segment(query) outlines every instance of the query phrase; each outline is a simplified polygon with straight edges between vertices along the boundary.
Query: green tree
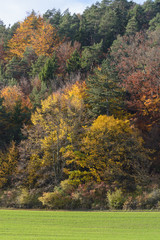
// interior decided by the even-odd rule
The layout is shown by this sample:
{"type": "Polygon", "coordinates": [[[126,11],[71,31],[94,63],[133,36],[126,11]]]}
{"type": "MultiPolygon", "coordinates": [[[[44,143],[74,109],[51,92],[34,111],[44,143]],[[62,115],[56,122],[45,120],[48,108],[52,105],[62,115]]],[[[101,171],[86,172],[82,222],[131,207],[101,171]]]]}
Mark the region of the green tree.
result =
{"type": "Polygon", "coordinates": [[[45,82],[41,81],[40,80],[38,77],[35,77],[32,82],[32,87],[33,87],[32,91],[29,96],[33,106],[33,109],[37,109],[36,108],[41,106],[41,100],[44,100],[48,95],[48,90],[45,82]]]}
{"type": "Polygon", "coordinates": [[[151,0],[146,0],[142,6],[144,10],[145,16],[145,17],[147,24],[148,25],[151,20],[152,19],[153,19],[160,10],[160,7],[159,0],[153,0],[155,1],[151,0]]]}
{"type": "Polygon", "coordinates": [[[138,30],[138,21],[137,23],[136,19],[134,15],[128,22],[128,23],[126,27],[126,34],[130,34],[128,35],[132,34],[135,34],[138,30]]]}
{"type": "Polygon", "coordinates": [[[123,35],[125,31],[126,26],[128,21],[128,13],[133,4],[132,2],[128,2],[125,0],[116,0],[112,2],[104,9],[106,9],[105,12],[102,16],[99,27],[99,33],[101,37],[102,39],[103,37],[103,50],[106,51],[110,47],[112,43],[116,38],[118,34],[123,35]]]}
{"type": "Polygon", "coordinates": [[[43,16],[45,20],[49,21],[50,24],[57,29],[58,29],[58,27],[60,23],[62,16],[61,12],[60,10],[56,10],[54,7],[52,10],[47,10],[43,16]]]}
{"type": "Polygon", "coordinates": [[[28,124],[30,120],[30,109],[29,109],[26,107],[22,108],[21,101],[17,101],[12,110],[10,111],[6,111],[8,110],[4,107],[3,102],[4,101],[1,97],[0,102],[0,149],[4,149],[9,145],[12,140],[16,142],[17,143],[19,143],[22,138],[23,138],[21,130],[23,126],[24,123],[28,124]]]}
{"type": "Polygon", "coordinates": [[[98,32],[101,16],[103,15],[104,9],[105,8],[101,8],[99,3],[97,2],[98,3],[94,4],[89,8],[89,7],[84,11],[82,16],[81,18],[80,27],[79,32],[80,30],[80,41],[83,47],[84,46],[90,46],[97,43],[101,41],[101,37],[100,39],[99,36],[98,32]]]}
{"type": "Polygon", "coordinates": [[[96,69],[95,70],[93,74],[88,77],[87,84],[87,90],[88,96],[87,100],[89,107],[89,111],[93,114],[90,114],[97,117],[97,116],[105,114],[109,116],[113,115],[116,117],[120,117],[120,118],[124,117],[125,113],[124,108],[125,110],[124,101],[125,93],[121,86],[120,85],[116,76],[113,72],[113,71],[110,67],[109,62],[108,60],[104,60],[102,66],[96,69]]]}
{"type": "Polygon", "coordinates": [[[30,69],[28,63],[28,61],[27,60],[22,58],[23,59],[16,58],[18,57],[13,57],[8,63],[6,66],[5,76],[8,80],[9,79],[13,78],[19,80],[24,77],[28,77],[28,72],[30,69]]]}
{"type": "Polygon", "coordinates": [[[40,56],[39,56],[37,60],[33,62],[32,62],[30,74],[29,75],[33,78],[37,76],[38,76],[38,75],[41,71],[44,66],[44,65],[46,61],[47,57],[43,55],[42,55],[40,56]]]}
{"type": "Polygon", "coordinates": [[[150,19],[149,26],[150,24],[149,30],[152,31],[157,30],[155,29],[160,28],[160,13],[156,13],[158,14],[151,20],[150,19]]]}
{"type": "Polygon", "coordinates": [[[82,69],[87,72],[88,71],[92,71],[95,66],[95,65],[100,64],[103,58],[102,47],[103,41],[99,42],[101,43],[93,44],[92,46],[84,47],[84,50],[82,51],[81,64],[82,69]]]}
{"type": "Polygon", "coordinates": [[[39,72],[39,76],[40,80],[46,82],[47,86],[49,87],[51,84],[51,80],[52,82],[55,77],[55,73],[57,69],[58,66],[57,63],[56,55],[54,54],[52,58],[48,58],[45,63],[40,73],[39,72]]]}
{"type": "Polygon", "coordinates": [[[129,12],[129,15],[130,19],[128,23],[127,28],[130,28],[131,24],[133,25],[134,23],[132,22],[135,22],[136,26],[136,29],[134,30],[140,31],[141,29],[146,28],[146,20],[144,10],[142,6],[137,4],[136,4],[133,9],[132,8],[129,12]]]}
{"type": "Polygon", "coordinates": [[[67,59],[66,66],[67,72],[69,73],[74,72],[72,73],[77,72],[80,70],[81,66],[81,60],[79,52],[78,53],[77,48],[73,53],[69,59],[67,59]]]}

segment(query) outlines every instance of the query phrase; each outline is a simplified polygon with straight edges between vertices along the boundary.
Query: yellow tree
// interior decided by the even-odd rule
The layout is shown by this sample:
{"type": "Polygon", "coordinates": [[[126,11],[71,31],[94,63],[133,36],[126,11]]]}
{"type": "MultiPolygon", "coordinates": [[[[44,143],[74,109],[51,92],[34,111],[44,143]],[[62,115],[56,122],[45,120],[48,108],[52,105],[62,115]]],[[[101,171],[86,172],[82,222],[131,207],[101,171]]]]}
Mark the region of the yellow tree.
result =
{"type": "Polygon", "coordinates": [[[43,187],[45,187],[50,183],[51,190],[53,190],[53,187],[59,183],[63,179],[64,171],[64,167],[66,163],[66,156],[69,150],[66,152],[66,148],[73,145],[76,146],[76,141],[78,141],[78,137],[80,130],[80,123],[82,124],[83,114],[85,106],[84,101],[85,91],[85,84],[76,83],[71,86],[69,86],[61,92],[54,93],[45,100],[41,102],[41,108],[38,108],[34,114],[32,114],[31,120],[33,124],[33,127],[27,130],[28,139],[21,142],[20,152],[21,162],[24,168],[23,174],[26,173],[26,178],[30,187],[34,187],[36,183],[38,186],[43,184],[43,187]]]}
{"type": "Polygon", "coordinates": [[[0,152],[0,188],[7,186],[7,187],[12,185],[13,184],[12,179],[14,174],[15,176],[16,170],[18,159],[18,150],[14,142],[12,142],[10,146],[5,153],[1,151],[0,152]]]}
{"type": "Polygon", "coordinates": [[[59,39],[56,30],[50,24],[45,22],[43,18],[40,16],[36,16],[33,12],[31,15],[27,17],[24,21],[20,23],[20,27],[18,28],[17,29],[15,33],[11,39],[8,43],[9,51],[9,58],[16,56],[22,58],[26,48],[32,48],[38,56],[43,54],[48,56],[52,55],[53,52],[59,43],[59,39]]]}
{"type": "Polygon", "coordinates": [[[68,162],[76,165],[75,169],[69,172],[70,178],[73,182],[77,184],[86,182],[91,181],[99,182],[104,181],[115,184],[119,187],[122,187],[126,189],[133,189],[135,186],[135,182],[139,179],[142,185],[142,180],[145,181],[147,180],[146,173],[150,165],[149,164],[145,149],[143,147],[143,142],[141,138],[137,134],[135,130],[131,128],[128,120],[122,120],[116,119],[112,116],[100,115],[93,123],[89,128],[86,128],[86,133],[82,140],[81,151],[72,153],[72,160],[68,161],[68,162]]]}

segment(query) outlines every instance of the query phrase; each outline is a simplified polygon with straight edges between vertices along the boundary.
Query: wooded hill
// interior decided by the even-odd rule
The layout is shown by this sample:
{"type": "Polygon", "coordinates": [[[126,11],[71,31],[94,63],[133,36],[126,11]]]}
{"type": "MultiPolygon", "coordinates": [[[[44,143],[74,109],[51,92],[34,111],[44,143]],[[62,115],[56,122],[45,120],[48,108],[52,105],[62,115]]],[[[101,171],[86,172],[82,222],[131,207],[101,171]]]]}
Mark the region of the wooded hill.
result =
{"type": "Polygon", "coordinates": [[[18,22],[7,28],[1,20],[0,27],[0,183],[1,191],[0,206],[29,207],[42,207],[41,203],[51,208],[107,208],[106,199],[122,199],[117,207],[131,206],[136,202],[136,207],[152,198],[154,203],[150,204],[146,202],[146,206],[156,207],[160,198],[159,182],[160,178],[160,0],[148,0],[142,5],[124,0],[104,1],[89,6],[82,14],[70,14],[69,9],[62,13],[57,9],[48,10],[43,16],[37,15],[34,11],[22,22],[18,22]],[[148,194],[156,188],[156,200],[148,194]]]}

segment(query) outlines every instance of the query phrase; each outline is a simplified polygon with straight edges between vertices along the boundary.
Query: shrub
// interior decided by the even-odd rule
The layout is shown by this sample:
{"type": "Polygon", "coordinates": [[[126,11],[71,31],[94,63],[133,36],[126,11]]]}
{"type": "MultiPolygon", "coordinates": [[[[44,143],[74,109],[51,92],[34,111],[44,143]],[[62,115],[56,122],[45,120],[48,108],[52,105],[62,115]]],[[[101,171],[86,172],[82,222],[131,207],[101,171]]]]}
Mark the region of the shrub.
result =
{"type": "Polygon", "coordinates": [[[43,205],[48,207],[50,209],[71,209],[72,204],[72,200],[70,196],[65,196],[60,192],[57,190],[53,192],[43,193],[43,196],[41,197],[39,197],[39,201],[41,201],[43,205]]]}
{"type": "Polygon", "coordinates": [[[39,201],[44,205],[42,206],[46,206],[50,209],[72,209],[76,208],[77,204],[76,204],[78,200],[76,199],[72,199],[72,192],[74,191],[74,187],[70,184],[69,180],[66,180],[61,182],[59,187],[55,187],[54,190],[54,192],[45,192],[42,197],[39,197],[39,201]]]}
{"type": "Polygon", "coordinates": [[[17,198],[17,204],[18,204],[20,208],[38,208],[42,207],[42,205],[38,199],[39,195],[39,194],[32,190],[32,191],[27,190],[29,189],[23,188],[20,191],[20,193],[18,197],[17,198]]]}
{"type": "Polygon", "coordinates": [[[131,196],[127,198],[125,202],[124,201],[123,209],[125,210],[140,209],[157,209],[159,208],[160,196],[160,191],[159,189],[155,189],[150,192],[142,192],[139,196],[138,194],[135,198],[131,196]]]}
{"type": "Polygon", "coordinates": [[[122,209],[123,207],[124,201],[125,203],[125,198],[123,192],[122,193],[121,189],[117,189],[116,191],[111,193],[110,190],[107,194],[107,196],[109,207],[112,209],[122,209]]]}
{"type": "Polygon", "coordinates": [[[125,201],[123,205],[123,210],[135,210],[136,208],[136,203],[135,199],[131,196],[129,196],[125,201]]]}
{"type": "Polygon", "coordinates": [[[83,209],[105,209],[107,208],[106,199],[106,194],[109,188],[104,182],[98,183],[91,182],[84,184],[80,184],[77,189],[72,195],[73,198],[79,199],[80,205],[79,207],[83,209]]]}
{"type": "Polygon", "coordinates": [[[10,190],[1,191],[0,196],[0,207],[12,207],[10,208],[14,207],[12,208],[18,207],[17,197],[19,194],[19,190],[15,189],[8,189],[10,190]]]}
{"type": "Polygon", "coordinates": [[[66,181],[61,182],[60,186],[54,188],[54,192],[43,193],[43,196],[39,198],[39,202],[40,200],[44,206],[46,206],[51,209],[106,209],[106,194],[108,190],[108,186],[104,183],[97,184],[92,182],[84,184],[80,184],[77,188],[71,184],[68,180],[64,180],[66,181]]]}
{"type": "Polygon", "coordinates": [[[152,191],[148,196],[148,198],[146,202],[146,208],[149,209],[156,208],[157,205],[160,200],[160,189],[156,189],[152,191]]]}
{"type": "Polygon", "coordinates": [[[136,200],[137,202],[137,208],[140,209],[155,209],[158,203],[159,200],[160,202],[160,190],[158,189],[154,189],[153,191],[149,193],[145,192],[140,196],[137,196],[136,200]]]}

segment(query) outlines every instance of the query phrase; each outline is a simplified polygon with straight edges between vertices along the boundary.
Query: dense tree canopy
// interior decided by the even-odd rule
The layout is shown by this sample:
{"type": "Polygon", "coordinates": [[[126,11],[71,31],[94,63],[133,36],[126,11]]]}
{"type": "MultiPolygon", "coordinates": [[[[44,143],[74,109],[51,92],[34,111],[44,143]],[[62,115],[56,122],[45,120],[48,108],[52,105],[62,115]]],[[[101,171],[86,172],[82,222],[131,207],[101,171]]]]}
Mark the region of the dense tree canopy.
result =
{"type": "MultiPolygon", "coordinates": [[[[160,0],[148,0],[142,4],[124,0],[103,0],[86,8],[82,14],[71,14],[68,9],[63,12],[55,9],[47,10],[42,17],[33,11],[23,21],[7,27],[0,20],[0,191],[0,204],[8,201],[10,194],[5,195],[5,191],[15,191],[16,196],[14,201],[20,201],[22,206],[40,207],[38,196],[44,196],[39,199],[48,206],[65,206],[72,208],[88,206],[95,209],[100,208],[115,197],[123,199],[129,194],[128,202],[124,204],[126,208],[135,204],[140,207],[140,201],[147,201],[146,195],[137,199],[137,194],[154,186],[160,187],[160,58],[160,0]]],[[[149,206],[150,202],[145,205],[149,206]]]]}

